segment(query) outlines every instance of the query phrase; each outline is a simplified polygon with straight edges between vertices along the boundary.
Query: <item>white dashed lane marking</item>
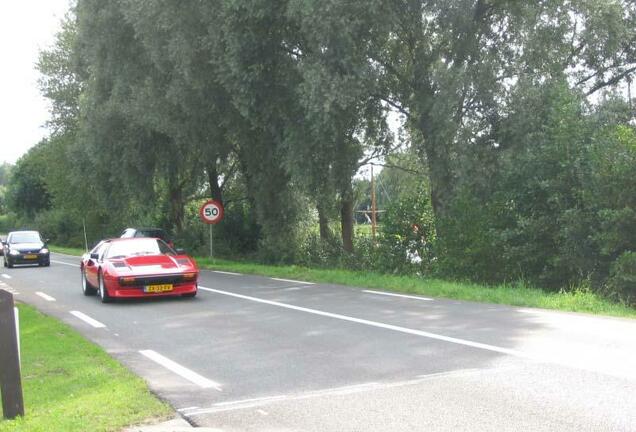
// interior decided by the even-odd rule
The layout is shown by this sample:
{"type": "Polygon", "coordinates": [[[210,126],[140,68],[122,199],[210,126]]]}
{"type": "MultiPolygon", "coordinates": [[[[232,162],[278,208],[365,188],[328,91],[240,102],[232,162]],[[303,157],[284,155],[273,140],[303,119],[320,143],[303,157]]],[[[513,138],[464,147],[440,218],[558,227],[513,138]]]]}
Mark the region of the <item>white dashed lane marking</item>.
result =
{"type": "Polygon", "coordinates": [[[37,291],[34,293],[47,301],[52,302],[56,301],[56,299],[55,298],[44,293],[39,291],[37,291]]]}
{"type": "Polygon", "coordinates": [[[434,299],[430,298],[422,297],[418,296],[408,295],[392,293],[378,291],[370,290],[363,290],[363,292],[371,294],[375,294],[380,295],[396,297],[412,299],[427,301],[434,301],[434,299]]]}
{"type": "Polygon", "coordinates": [[[288,282],[297,284],[314,285],[315,283],[288,279],[278,278],[270,278],[273,280],[285,282],[288,282]]]}
{"type": "Polygon", "coordinates": [[[106,325],[96,320],[81,312],[77,311],[70,311],[71,314],[90,325],[96,328],[104,328],[107,326],[106,325]]]}
{"type": "Polygon", "coordinates": [[[202,388],[213,388],[218,391],[222,391],[222,388],[220,384],[204,377],[191,370],[186,368],[171,360],[152,350],[141,350],[140,353],[146,357],[185,379],[197,385],[202,388]]]}
{"type": "Polygon", "coordinates": [[[229,275],[236,276],[242,276],[242,274],[233,272],[225,271],[213,270],[212,272],[219,274],[229,275]]]}

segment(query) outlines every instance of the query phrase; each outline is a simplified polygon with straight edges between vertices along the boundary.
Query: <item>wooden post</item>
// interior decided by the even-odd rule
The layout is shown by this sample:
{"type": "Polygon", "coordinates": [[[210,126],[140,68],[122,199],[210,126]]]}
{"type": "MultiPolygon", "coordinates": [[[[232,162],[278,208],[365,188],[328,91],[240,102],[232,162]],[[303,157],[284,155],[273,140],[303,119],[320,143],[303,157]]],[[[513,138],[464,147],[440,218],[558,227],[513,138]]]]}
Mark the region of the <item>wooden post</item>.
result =
{"type": "Polygon", "coordinates": [[[21,380],[17,333],[15,320],[13,295],[5,290],[0,289],[0,390],[2,398],[2,405],[4,417],[8,419],[12,419],[18,416],[24,416],[24,407],[21,380]]]}

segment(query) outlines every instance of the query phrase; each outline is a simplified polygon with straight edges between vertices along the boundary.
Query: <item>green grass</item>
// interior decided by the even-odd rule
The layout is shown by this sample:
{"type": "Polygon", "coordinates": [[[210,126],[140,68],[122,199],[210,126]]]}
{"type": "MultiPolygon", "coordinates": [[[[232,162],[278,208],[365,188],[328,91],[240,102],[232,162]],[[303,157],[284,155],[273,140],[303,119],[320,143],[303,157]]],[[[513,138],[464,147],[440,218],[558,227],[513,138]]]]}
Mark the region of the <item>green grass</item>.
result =
{"type": "MultiPolygon", "coordinates": [[[[309,281],[378,289],[429,296],[480,302],[588,313],[624,317],[636,318],[636,309],[612,302],[589,290],[581,289],[564,292],[550,292],[524,285],[520,283],[489,286],[474,283],[458,282],[412,276],[391,275],[339,269],[317,269],[295,266],[270,266],[251,262],[233,261],[203,257],[196,257],[198,264],[202,268],[309,281]]],[[[77,255],[84,252],[80,249],[51,247],[53,251],[58,251],[77,255]]]]}
{"type": "Polygon", "coordinates": [[[25,408],[25,417],[12,420],[0,420],[0,431],[33,431],[118,431],[127,426],[151,419],[159,420],[170,417],[171,409],[151,394],[142,379],[138,378],[105,353],[100,347],[85,340],[82,336],[57,320],[43,315],[31,307],[20,304],[22,379],[25,408]]]}
{"type": "Polygon", "coordinates": [[[85,250],[82,248],[78,248],[66,247],[49,245],[49,249],[54,252],[71,255],[80,256],[84,254],[85,250]]]}

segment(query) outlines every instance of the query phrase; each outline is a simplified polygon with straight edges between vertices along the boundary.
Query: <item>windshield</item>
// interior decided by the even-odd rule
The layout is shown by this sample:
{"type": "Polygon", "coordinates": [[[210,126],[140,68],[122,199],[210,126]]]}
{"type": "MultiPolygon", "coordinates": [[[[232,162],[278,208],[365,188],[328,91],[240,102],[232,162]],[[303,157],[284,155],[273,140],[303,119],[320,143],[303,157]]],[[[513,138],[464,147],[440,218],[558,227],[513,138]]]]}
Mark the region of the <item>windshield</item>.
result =
{"type": "Polygon", "coordinates": [[[161,240],[144,238],[136,240],[122,241],[113,242],[107,252],[106,258],[123,258],[132,256],[153,255],[166,254],[175,255],[175,252],[161,240]]]}
{"type": "Polygon", "coordinates": [[[20,243],[41,243],[41,238],[38,232],[22,232],[20,233],[15,233],[10,236],[9,243],[13,244],[20,243]]]}

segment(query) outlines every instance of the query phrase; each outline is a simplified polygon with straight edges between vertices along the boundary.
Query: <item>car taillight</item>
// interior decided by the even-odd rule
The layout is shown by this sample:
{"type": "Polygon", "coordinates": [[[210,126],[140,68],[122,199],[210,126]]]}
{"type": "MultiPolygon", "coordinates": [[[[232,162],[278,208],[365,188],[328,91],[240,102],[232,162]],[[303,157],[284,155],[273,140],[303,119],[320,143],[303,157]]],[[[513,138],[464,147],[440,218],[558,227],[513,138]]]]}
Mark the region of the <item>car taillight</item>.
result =
{"type": "Polygon", "coordinates": [[[196,273],[187,273],[183,274],[183,279],[186,280],[192,280],[196,279],[197,275],[196,273]]]}

